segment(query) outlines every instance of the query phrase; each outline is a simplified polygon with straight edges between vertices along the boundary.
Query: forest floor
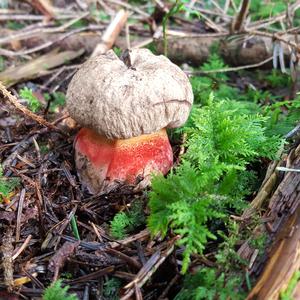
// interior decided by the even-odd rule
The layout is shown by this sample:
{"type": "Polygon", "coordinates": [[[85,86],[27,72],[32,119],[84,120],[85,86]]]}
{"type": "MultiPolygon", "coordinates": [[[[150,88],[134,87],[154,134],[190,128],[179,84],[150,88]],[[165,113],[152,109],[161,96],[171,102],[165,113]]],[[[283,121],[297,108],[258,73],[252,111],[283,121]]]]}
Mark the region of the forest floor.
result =
{"type": "MultiPolygon", "coordinates": [[[[46,0],[24,1],[4,1],[0,6],[0,299],[69,299],[59,285],[68,286],[68,293],[75,293],[78,299],[297,299],[300,259],[298,242],[299,193],[299,120],[300,117],[299,79],[297,70],[299,52],[298,44],[299,18],[292,18],[298,14],[299,1],[293,1],[288,8],[280,1],[267,9],[256,1],[249,8],[242,8],[248,1],[241,1],[240,8],[230,1],[86,1],[46,0]],[[204,188],[203,195],[210,191],[217,204],[212,204],[211,216],[195,226],[195,232],[207,230],[213,234],[198,237],[201,241],[199,249],[196,244],[198,236],[191,242],[185,240],[194,238],[182,230],[189,221],[180,221],[173,216],[180,210],[162,217],[168,220],[165,235],[163,227],[152,223],[159,222],[160,214],[154,214],[158,192],[174,183],[192,189],[186,182],[176,181],[176,166],[173,174],[164,179],[156,179],[154,186],[135,193],[134,186],[124,185],[108,193],[92,195],[82,188],[74,162],[73,142],[80,127],[69,116],[65,108],[65,96],[70,80],[83,62],[85,62],[99,45],[108,49],[112,47],[119,56],[127,47],[146,47],[158,55],[166,50],[169,58],[180,66],[189,76],[195,96],[195,109],[202,119],[198,121],[195,113],[191,121],[204,127],[204,134],[207,123],[199,123],[209,115],[221,124],[212,124],[221,130],[203,142],[202,150],[219,159],[219,166],[226,166],[213,185],[204,188]],[[238,153],[239,141],[243,139],[251,154],[233,154],[235,161],[226,161],[230,150],[208,148],[210,139],[219,139],[226,119],[232,127],[232,135],[222,137],[224,141],[232,139],[238,153]],[[103,40],[103,33],[117,12],[122,18],[114,34],[103,40]],[[249,14],[254,21],[244,25],[249,14]],[[161,180],[165,186],[161,187],[156,180],[161,180]],[[289,265],[287,257],[292,257],[289,265]],[[221,198],[227,198],[219,204],[221,198]]],[[[183,131],[169,131],[176,164],[183,166],[177,174],[185,174],[184,162],[195,164],[188,152],[194,150],[193,139],[189,136],[193,125],[186,125],[183,131]]],[[[177,196],[184,201],[185,194],[177,196]]]]}

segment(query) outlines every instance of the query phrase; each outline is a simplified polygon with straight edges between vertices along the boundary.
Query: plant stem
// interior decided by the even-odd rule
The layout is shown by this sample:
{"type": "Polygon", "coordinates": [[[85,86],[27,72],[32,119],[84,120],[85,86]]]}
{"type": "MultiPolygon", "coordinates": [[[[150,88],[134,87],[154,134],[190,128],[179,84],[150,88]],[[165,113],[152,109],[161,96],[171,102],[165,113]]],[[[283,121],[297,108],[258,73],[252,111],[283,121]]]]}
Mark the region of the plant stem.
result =
{"type": "Polygon", "coordinates": [[[74,235],[77,240],[80,240],[80,237],[77,225],[76,219],[74,215],[72,216],[70,221],[72,230],[74,235]]]}

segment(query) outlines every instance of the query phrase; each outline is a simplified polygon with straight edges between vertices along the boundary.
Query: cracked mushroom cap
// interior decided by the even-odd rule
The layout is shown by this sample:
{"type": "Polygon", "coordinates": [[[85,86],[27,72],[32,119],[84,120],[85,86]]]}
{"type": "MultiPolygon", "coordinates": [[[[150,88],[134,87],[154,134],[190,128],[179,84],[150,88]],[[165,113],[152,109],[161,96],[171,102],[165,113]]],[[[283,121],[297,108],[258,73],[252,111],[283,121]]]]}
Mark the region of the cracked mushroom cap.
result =
{"type": "Polygon", "coordinates": [[[68,88],[67,95],[67,107],[71,117],[83,126],[94,130],[99,134],[111,139],[125,139],[155,132],[165,127],[172,128],[179,127],[186,122],[193,102],[192,88],[186,74],[177,66],[164,56],[157,56],[147,49],[135,49],[127,52],[120,58],[111,50],[105,54],[88,59],[74,76],[68,88]]]}

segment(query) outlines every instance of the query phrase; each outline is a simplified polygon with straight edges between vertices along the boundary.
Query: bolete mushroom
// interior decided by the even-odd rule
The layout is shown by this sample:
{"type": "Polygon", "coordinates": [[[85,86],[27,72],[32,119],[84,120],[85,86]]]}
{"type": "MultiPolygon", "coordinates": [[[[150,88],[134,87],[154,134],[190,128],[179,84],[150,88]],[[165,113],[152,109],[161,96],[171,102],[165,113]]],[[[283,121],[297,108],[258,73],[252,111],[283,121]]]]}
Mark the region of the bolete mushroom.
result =
{"type": "Polygon", "coordinates": [[[166,128],[178,127],[184,124],[188,117],[193,101],[193,95],[191,86],[187,77],[181,69],[163,56],[156,56],[146,49],[136,49],[128,51],[120,58],[111,50],[105,54],[94,57],[85,62],[72,79],[67,92],[67,108],[70,114],[83,128],[79,131],[74,144],[76,165],[81,182],[92,193],[107,191],[121,183],[130,184],[136,184],[140,181],[140,187],[147,186],[152,173],[167,173],[173,165],[173,155],[166,131],[166,128]]]}

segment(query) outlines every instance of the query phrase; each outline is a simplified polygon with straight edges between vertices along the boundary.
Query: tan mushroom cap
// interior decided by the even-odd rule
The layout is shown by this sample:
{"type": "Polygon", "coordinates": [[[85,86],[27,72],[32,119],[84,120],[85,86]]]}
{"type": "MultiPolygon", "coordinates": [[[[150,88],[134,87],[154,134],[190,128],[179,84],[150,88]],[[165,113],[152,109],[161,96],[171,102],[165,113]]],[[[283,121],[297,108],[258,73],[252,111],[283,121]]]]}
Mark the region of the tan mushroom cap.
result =
{"type": "Polygon", "coordinates": [[[67,107],[70,114],[78,123],[85,127],[93,129],[99,134],[111,139],[124,139],[152,133],[166,127],[172,128],[181,126],[186,122],[193,102],[192,88],[186,74],[177,66],[164,56],[156,56],[146,49],[135,49],[130,51],[125,64],[112,50],[103,55],[92,58],[85,62],[74,76],[67,91],[67,107]]]}

